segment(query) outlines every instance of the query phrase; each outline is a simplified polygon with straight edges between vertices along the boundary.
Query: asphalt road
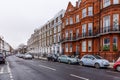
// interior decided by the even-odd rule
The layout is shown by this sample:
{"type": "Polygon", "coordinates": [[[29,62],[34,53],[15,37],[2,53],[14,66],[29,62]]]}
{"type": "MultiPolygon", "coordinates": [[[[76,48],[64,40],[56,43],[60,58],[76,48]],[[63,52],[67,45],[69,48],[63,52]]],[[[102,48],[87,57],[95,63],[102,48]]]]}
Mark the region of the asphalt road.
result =
{"type": "Polygon", "coordinates": [[[26,60],[19,58],[18,58],[14,56],[11,56],[7,58],[7,63],[5,64],[6,65],[0,64],[0,80],[120,80],[120,73],[110,69],[96,69],[92,67],[82,67],[78,65],[72,65],[61,63],[55,62],[51,62],[39,60],[34,60],[36,59],[30,60],[26,60]]]}

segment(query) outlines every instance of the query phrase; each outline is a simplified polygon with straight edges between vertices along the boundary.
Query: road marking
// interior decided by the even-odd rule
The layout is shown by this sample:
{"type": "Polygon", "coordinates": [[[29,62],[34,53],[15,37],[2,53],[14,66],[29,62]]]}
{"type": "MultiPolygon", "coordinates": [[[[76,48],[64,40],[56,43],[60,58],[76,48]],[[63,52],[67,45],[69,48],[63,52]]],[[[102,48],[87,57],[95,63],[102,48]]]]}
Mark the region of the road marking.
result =
{"type": "Polygon", "coordinates": [[[51,70],[56,71],[56,69],[49,67],[42,65],[38,65],[41,67],[46,68],[51,70]]]}
{"type": "Polygon", "coordinates": [[[9,66],[9,63],[7,61],[7,67],[10,78],[10,80],[14,80],[13,77],[12,72],[11,74],[11,70],[9,66]]]}
{"type": "Polygon", "coordinates": [[[85,80],[89,80],[89,79],[82,77],[72,74],[70,74],[70,76],[81,79],[85,80]]]}
{"type": "Polygon", "coordinates": [[[3,74],[4,68],[2,66],[0,73],[1,74],[3,74]]]}

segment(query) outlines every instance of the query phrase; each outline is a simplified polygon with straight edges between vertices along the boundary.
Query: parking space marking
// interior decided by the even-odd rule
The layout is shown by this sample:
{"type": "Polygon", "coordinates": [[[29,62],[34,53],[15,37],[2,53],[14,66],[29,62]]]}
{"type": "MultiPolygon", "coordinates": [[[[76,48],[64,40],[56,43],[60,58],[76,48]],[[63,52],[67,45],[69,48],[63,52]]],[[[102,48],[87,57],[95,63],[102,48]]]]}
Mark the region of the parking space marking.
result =
{"type": "Polygon", "coordinates": [[[82,77],[72,74],[69,75],[76,78],[78,78],[84,80],[89,80],[89,79],[82,77]]]}
{"type": "Polygon", "coordinates": [[[55,71],[56,71],[56,69],[46,66],[42,65],[38,65],[41,67],[48,69],[55,71]]]}

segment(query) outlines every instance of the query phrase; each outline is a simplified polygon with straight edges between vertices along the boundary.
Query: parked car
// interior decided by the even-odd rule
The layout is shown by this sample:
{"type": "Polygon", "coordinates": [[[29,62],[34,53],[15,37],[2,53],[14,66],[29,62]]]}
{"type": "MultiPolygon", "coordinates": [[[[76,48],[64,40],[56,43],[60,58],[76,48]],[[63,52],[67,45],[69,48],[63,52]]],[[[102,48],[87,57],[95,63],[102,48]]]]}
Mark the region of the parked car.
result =
{"type": "Polygon", "coordinates": [[[19,54],[18,56],[19,58],[23,58],[24,56],[24,54],[19,54]]]}
{"type": "Polygon", "coordinates": [[[81,59],[79,64],[82,66],[84,65],[91,66],[96,67],[94,68],[99,68],[106,67],[106,69],[109,65],[109,61],[104,59],[101,57],[97,55],[84,55],[81,59]]]}
{"type": "Polygon", "coordinates": [[[52,62],[58,61],[58,59],[59,55],[57,54],[49,54],[47,57],[48,61],[54,61],[52,62]]]}
{"type": "Polygon", "coordinates": [[[113,67],[114,69],[120,72],[120,57],[115,63],[113,67]]]}
{"type": "Polygon", "coordinates": [[[25,54],[23,58],[26,59],[32,59],[32,55],[28,54],[25,54]]]}
{"type": "Polygon", "coordinates": [[[60,62],[69,63],[67,64],[72,64],[79,63],[80,60],[76,57],[64,55],[60,55],[62,56],[58,57],[58,61],[60,62]]]}
{"type": "Polygon", "coordinates": [[[5,65],[5,57],[3,53],[0,53],[0,63],[4,63],[5,65]]]}

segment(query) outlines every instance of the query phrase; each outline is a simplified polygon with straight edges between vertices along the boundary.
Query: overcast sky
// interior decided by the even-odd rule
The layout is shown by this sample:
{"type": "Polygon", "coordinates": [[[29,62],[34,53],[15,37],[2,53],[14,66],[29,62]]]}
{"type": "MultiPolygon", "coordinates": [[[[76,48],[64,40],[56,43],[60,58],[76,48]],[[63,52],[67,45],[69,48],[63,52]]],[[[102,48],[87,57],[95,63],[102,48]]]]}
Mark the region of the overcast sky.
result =
{"type": "Polygon", "coordinates": [[[4,36],[4,40],[6,41],[14,47],[12,48],[17,48],[18,45],[22,43],[26,44],[28,39],[33,32],[35,28],[37,28],[44,24],[50,19],[58,12],[62,9],[66,9],[67,6],[69,1],[71,1],[74,5],[76,1],[77,0],[0,0],[0,35],[4,36]]]}

